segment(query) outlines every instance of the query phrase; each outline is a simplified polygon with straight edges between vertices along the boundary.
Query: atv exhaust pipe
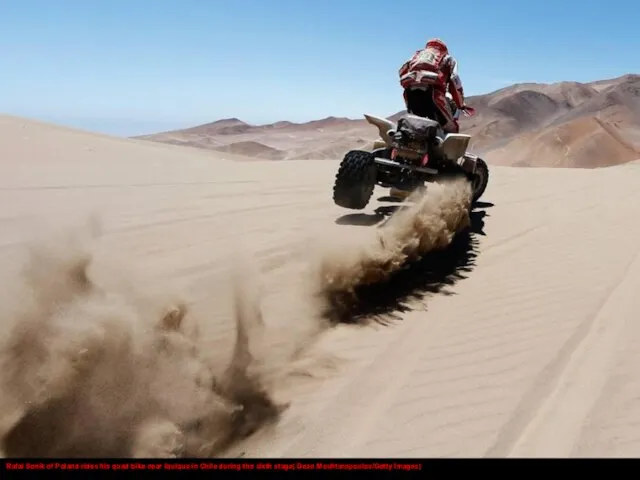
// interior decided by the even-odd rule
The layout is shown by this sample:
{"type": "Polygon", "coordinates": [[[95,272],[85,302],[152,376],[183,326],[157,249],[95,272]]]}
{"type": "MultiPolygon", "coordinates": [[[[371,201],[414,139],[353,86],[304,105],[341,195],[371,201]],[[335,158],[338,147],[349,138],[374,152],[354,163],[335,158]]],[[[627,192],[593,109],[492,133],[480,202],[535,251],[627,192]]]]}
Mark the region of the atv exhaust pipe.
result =
{"type": "Polygon", "coordinates": [[[434,175],[438,174],[438,171],[434,169],[412,165],[402,164],[398,162],[391,160],[375,157],[374,162],[382,165],[400,168],[408,169],[412,171],[417,171],[422,173],[434,175]]]}

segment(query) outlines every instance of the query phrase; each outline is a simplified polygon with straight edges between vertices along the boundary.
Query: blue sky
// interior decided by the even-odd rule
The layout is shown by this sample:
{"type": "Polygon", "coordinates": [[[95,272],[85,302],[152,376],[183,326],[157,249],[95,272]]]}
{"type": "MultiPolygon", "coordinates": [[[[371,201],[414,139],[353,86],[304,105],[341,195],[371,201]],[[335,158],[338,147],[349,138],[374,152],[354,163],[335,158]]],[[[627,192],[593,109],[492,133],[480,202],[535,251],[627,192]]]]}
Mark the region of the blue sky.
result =
{"type": "Polygon", "coordinates": [[[489,92],[515,82],[591,81],[640,71],[640,31],[635,24],[640,16],[640,1],[621,0],[610,6],[591,0],[464,0],[457,3],[408,0],[25,0],[0,0],[0,112],[30,117],[117,135],[134,135],[194,125],[228,117],[237,117],[250,123],[266,123],[280,120],[305,121],[333,115],[357,118],[366,112],[385,116],[404,108],[396,74],[400,65],[431,36],[446,40],[460,64],[460,73],[468,95],[489,92]]]}

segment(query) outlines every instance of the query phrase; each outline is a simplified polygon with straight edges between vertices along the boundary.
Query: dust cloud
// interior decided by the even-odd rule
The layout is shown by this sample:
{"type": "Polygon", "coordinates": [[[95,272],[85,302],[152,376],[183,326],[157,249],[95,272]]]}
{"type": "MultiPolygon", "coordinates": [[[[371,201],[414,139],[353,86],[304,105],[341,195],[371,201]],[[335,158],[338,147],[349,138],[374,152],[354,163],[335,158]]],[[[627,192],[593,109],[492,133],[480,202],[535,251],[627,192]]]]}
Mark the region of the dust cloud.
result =
{"type": "Polygon", "coordinates": [[[456,179],[430,186],[427,196],[418,192],[407,200],[413,206],[396,211],[382,228],[364,231],[362,235],[351,236],[352,245],[346,245],[343,239],[340,244],[326,244],[318,258],[315,274],[318,284],[318,296],[323,299],[325,307],[324,316],[335,322],[348,322],[350,314],[359,307],[362,300],[357,292],[362,288],[383,282],[411,263],[428,253],[450,246],[453,236],[470,226],[471,189],[468,182],[456,179]]]}
{"type": "MultiPolygon", "coordinates": [[[[212,457],[271,422],[276,422],[287,406],[274,400],[289,371],[281,355],[279,365],[269,364],[271,356],[263,343],[266,325],[262,316],[259,291],[250,281],[255,274],[241,270],[234,278],[235,346],[227,365],[211,365],[206,354],[211,347],[201,342],[197,326],[216,319],[197,318],[179,294],[155,289],[149,279],[135,276],[113,259],[101,260],[94,246],[102,233],[94,223],[85,229],[61,234],[30,245],[20,271],[6,273],[1,277],[0,346],[0,452],[7,457],[212,457]]],[[[409,199],[413,205],[394,214],[382,228],[369,230],[347,242],[325,244],[312,259],[309,298],[299,302],[315,327],[290,341],[291,362],[300,361],[314,338],[346,319],[358,300],[357,287],[377,283],[427,252],[448,246],[454,235],[469,224],[470,188],[464,182],[433,186],[425,196],[409,199]]]]}

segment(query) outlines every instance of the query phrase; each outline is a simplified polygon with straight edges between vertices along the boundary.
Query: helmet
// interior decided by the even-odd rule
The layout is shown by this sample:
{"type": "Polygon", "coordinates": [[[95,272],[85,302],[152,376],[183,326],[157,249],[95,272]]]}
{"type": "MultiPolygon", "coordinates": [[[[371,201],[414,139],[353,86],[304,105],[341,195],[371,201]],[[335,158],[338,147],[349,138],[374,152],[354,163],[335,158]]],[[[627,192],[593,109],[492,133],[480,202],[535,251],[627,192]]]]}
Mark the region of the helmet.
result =
{"type": "Polygon", "coordinates": [[[425,45],[427,48],[433,46],[444,51],[446,53],[448,53],[448,48],[444,41],[438,38],[432,38],[425,45]]]}

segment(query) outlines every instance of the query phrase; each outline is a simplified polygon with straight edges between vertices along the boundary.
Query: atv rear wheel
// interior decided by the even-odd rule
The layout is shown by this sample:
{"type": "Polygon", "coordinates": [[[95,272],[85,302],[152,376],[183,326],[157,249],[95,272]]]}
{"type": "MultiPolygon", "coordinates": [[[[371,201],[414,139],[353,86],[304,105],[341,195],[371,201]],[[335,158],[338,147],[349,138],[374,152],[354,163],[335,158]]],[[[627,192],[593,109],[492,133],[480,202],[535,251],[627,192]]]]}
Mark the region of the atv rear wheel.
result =
{"type": "Polygon", "coordinates": [[[476,158],[476,166],[475,173],[469,177],[471,182],[473,194],[473,198],[472,199],[473,203],[477,202],[483,194],[488,184],[489,176],[489,171],[488,166],[484,160],[480,158],[476,158]]]}
{"type": "Polygon", "coordinates": [[[336,175],[333,191],[333,200],[338,206],[351,209],[360,210],[366,207],[373,193],[376,183],[377,171],[373,156],[370,152],[354,150],[347,153],[343,159],[336,175]]]}

